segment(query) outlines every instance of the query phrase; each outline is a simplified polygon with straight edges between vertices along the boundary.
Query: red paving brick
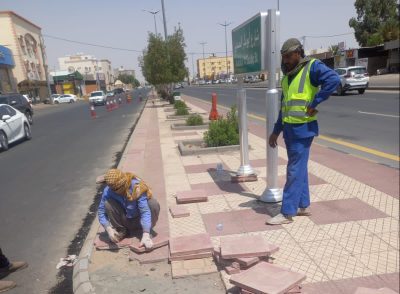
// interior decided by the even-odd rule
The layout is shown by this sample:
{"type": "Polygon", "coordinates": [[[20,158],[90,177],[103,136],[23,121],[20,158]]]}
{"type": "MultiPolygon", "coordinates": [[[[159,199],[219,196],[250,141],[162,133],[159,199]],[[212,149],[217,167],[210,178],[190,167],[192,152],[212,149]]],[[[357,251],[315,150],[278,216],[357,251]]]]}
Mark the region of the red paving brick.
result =
{"type": "Polygon", "coordinates": [[[286,292],[306,279],[305,275],[291,271],[285,268],[265,262],[260,262],[249,269],[238,274],[231,276],[230,281],[233,284],[239,287],[256,294],[273,293],[277,294],[286,292]]]}
{"type": "MultiPolygon", "coordinates": [[[[262,167],[266,167],[266,159],[256,159],[254,160],[250,160],[250,164],[253,168],[262,167]]],[[[278,165],[285,165],[287,164],[287,160],[280,157],[278,157],[278,165]]]]}
{"type": "Polygon", "coordinates": [[[168,246],[163,246],[152,251],[143,253],[136,253],[132,251],[130,251],[129,258],[131,261],[135,260],[139,261],[140,264],[146,264],[159,262],[168,260],[168,256],[169,252],[168,246]]]}
{"type": "Polygon", "coordinates": [[[231,275],[240,273],[240,269],[230,266],[227,266],[224,268],[227,274],[231,275]]]}
{"type": "Polygon", "coordinates": [[[164,233],[161,233],[156,236],[152,238],[153,244],[153,248],[150,250],[146,250],[146,248],[144,246],[140,247],[140,240],[136,238],[134,238],[132,242],[129,247],[130,247],[131,250],[137,253],[142,253],[148,251],[152,251],[160,247],[162,247],[168,245],[169,241],[169,236],[164,233]]]}
{"type": "Polygon", "coordinates": [[[207,234],[202,233],[194,235],[187,236],[183,236],[172,238],[170,240],[170,251],[171,257],[181,256],[185,255],[201,253],[212,252],[213,251],[213,247],[210,236],[207,234]]]}
{"type": "Polygon", "coordinates": [[[353,294],[398,294],[398,293],[388,288],[379,288],[381,289],[372,288],[358,287],[355,293],[353,294]]]}
{"type": "MultiPolygon", "coordinates": [[[[184,166],[186,174],[187,173],[199,173],[211,171],[215,171],[217,163],[219,163],[221,162],[216,162],[216,163],[204,164],[194,165],[190,165],[184,166]]],[[[229,170],[225,164],[223,163],[222,162],[224,171],[225,170],[229,170]]]]}
{"type": "Polygon", "coordinates": [[[169,257],[170,261],[190,260],[195,259],[206,258],[211,257],[213,256],[212,252],[207,252],[203,253],[200,253],[190,254],[179,256],[172,257],[172,256],[169,257]]]}
{"type": "Polygon", "coordinates": [[[117,243],[115,243],[111,242],[106,233],[100,233],[102,234],[97,234],[95,239],[94,241],[94,245],[97,250],[117,250],[123,248],[127,248],[132,243],[135,238],[126,238],[117,243]]]}
{"type": "Polygon", "coordinates": [[[379,218],[388,217],[388,215],[371,206],[356,198],[352,198],[348,199],[323,201],[312,203],[311,207],[310,207],[312,214],[310,218],[314,223],[318,225],[352,221],[356,221],[379,218]]]}
{"type": "Polygon", "coordinates": [[[174,218],[178,218],[190,216],[190,212],[189,212],[188,208],[182,205],[175,205],[170,207],[169,208],[170,212],[172,217],[174,218]]]}
{"type": "Polygon", "coordinates": [[[282,229],[282,226],[279,225],[275,226],[268,226],[264,223],[271,217],[268,214],[268,208],[256,208],[254,209],[244,209],[233,211],[212,213],[208,214],[203,214],[202,216],[207,232],[212,236],[220,236],[243,233],[259,231],[274,230],[282,229]],[[217,230],[217,224],[221,223],[223,224],[223,230],[217,230]]]}
{"type": "Polygon", "coordinates": [[[253,236],[251,235],[244,235],[240,236],[221,237],[220,241],[221,247],[221,254],[222,258],[227,259],[239,258],[248,257],[259,257],[271,255],[279,250],[279,247],[275,245],[267,243],[262,236],[258,235],[253,236]]]}
{"type": "Polygon", "coordinates": [[[260,260],[260,258],[258,257],[243,257],[241,258],[235,258],[235,259],[242,267],[247,268],[259,262],[260,260]]]}
{"type": "Polygon", "coordinates": [[[203,202],[208,200],[205,190],[199,189],[192,189],[194,190],[185,191],[181,191],[176,193],[176,200],[178,204],[192,203],[195,202],[203,202]]]}
{"type": "Polygon", "coordinates": [[[244,187],[240,184],[221,181],[222,182],[215,182],[196,184],[192,184],[191,187],[193,189],[201,189],[205,190],[206,195],[209,196],[213,196],[222,194],[235,193],[239,193],[243,192],[248,191],[247,188],[244,187]]]}

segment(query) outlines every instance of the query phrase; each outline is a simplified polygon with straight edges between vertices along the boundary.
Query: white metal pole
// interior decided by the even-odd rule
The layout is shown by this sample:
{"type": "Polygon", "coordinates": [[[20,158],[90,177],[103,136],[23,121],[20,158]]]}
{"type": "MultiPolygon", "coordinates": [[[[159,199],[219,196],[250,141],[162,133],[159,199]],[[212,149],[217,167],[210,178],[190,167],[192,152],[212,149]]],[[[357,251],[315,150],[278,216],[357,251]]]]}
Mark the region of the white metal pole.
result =
{"type": "Polygon", "coordinates": [[[278,44],[279,37],[278,32],[277,17],[277,13],[275,9],[268,10],[267,27],[267,43],[269,47],[267,48],[268,52],[267,56],[268,72],[268,89],[266,95],[266,99],[267,111],[266,115],[267,119],[266,126],[267,135],[266,140],[267,152],[267,188],[261,196],[260,200],[264,202],[277,202],[282,201],[282,191],[278,186],[278,147],[274,148],[270,147],[268,143],[269,137],[273,130],[274,124],[278,118],[279,110],[279,94],[276,88],[276,77],[277,61],[279,57],[278,44]]]}

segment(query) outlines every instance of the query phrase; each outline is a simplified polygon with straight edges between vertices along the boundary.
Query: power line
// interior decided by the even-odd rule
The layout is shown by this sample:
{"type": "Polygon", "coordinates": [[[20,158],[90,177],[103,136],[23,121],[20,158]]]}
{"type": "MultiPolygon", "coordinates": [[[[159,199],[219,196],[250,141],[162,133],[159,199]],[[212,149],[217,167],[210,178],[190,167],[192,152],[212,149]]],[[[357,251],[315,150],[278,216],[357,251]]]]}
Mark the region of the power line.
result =
{"type": "Polygon", "coordinates": [[[354,32],[350,32],[348,33],[336,34],[332,35],[316,36],[304,36],[302,37],[313,38],[325,38],[334,37],[346,35],[354,34],[354,32]]]}

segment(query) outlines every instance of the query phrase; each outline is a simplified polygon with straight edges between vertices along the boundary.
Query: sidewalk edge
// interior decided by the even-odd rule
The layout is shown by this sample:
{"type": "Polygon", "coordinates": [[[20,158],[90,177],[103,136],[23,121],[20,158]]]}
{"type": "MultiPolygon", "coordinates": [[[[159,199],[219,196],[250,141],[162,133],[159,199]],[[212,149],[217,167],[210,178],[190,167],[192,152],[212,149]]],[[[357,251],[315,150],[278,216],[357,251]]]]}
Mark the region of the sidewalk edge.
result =
{"type": "MultiPolygon", "coordinates": [[[[93,245],[95,237],[100,225],[96,217],[95,218],[86,237],[77,261],[73,268],[72,283],[73,293],[78,294],[87,294],[85,293],[96,294],[95,290],[90,280],[90,276],[88,270],[94,246],[93,245]]],[[[124,152],[129,143],[145,108],[148,101],[147,98],[144,104],[132,127],[132,130],[127,141],[127,143],[124,147],[121,158],[122,160],[124,152]]]]}

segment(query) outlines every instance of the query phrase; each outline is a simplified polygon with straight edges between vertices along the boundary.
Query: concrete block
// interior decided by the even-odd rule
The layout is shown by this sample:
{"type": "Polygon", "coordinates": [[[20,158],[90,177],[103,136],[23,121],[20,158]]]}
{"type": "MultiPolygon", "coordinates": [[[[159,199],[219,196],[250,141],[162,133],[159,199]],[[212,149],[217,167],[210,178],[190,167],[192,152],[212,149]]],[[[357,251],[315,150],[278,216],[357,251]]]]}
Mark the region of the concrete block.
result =
{"type": "Polygon", "coordinates": [[[81,271],[83,272],[78,272],[76,276],[73,279],[73,287],[74,293],[78,287],[82,284],[88,282],[90,282],[89,277],[88,271],[81,271]]]}
{"type": "Polygon", "coordinates": [[[134,238],[126,238],[117,243],[114,243],[110,241],[106,233],[102,233],[97,235],[94,241],[94,245],[97,250],[117,250],[123,248],[127,248],[132,242],[134,238]]]}
{"type": "Polygon", "coordinates": [[[224,268],[227,274],[231,275],[240,273],[240,269],[230,266],[227,266],[224,268]]]}
{"type": "Polygon", "coordinates": [[[256,174],[252,174],[254,175],[240,176],[236,175],[231,177],[231,182],[236,183],[249,182],[253,182],[258,180],[257,176],[256,174]]]}
{"type": "Polygon", "coordinates": [[[240,265],[242,269],[248,268],[249,267],[259,262],[260,260],[260,258],[258,257],[247,257],[249,258],[244,257],[242,258],[235,258],[234,260],[238,262],[240,265]]]}
{"type": "Polygon", "coordinates": [[[177,192],[176,196],[176,200],[178,204],[190,203],[197,202],[203,202],[208,201],[208,196],[207,198],[205,190],[197,189],[199,190],[195,190],[183,191],[177,192]]]}
{"type": "Polygon", "coordinates": [[[95,294],[94,289],[91,283],[89,282],[84,282],[86,283],[82,283],[74,292],[74,294],[95,294]]]}
{"type": "Polygon", "coordinates": [[[169,258],[169,260],[172,261],[179,261],[196,259],[203,258],[212,257],[212,253],[210,252],[207,252],[203,253],[198,253],[185,255],[172,257],[171,255],[169,258]]]}
{"type": "Polygon", "coordinates": [[[80,272],[84,271],[88,271],[89,266],[89,262],[88,258],[81,258],[83,259],[79,259],[77,263],[74,265],[73,272],[73,278],[80,272]]]}

